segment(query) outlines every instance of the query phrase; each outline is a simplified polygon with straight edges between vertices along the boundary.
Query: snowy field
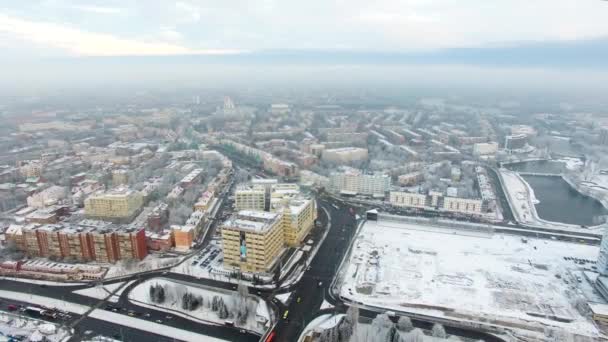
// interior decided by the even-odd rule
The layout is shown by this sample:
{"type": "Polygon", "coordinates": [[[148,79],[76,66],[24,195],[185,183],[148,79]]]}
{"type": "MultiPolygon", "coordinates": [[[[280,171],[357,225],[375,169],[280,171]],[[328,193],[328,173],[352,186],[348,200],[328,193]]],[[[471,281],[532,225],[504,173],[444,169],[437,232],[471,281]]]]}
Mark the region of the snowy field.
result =
{"type": "Polygon", "coordinates": [[[250,296],[244,301],[239,300],[237,292],[201,286],[194,286],[184,283],[163,278],[155,278],[146,281],[133,288],[129,295],[129,299],[140,304],[164,308],[189,319],[193,318],[207,322],[223,325],[226,320],[233,321],[236,326],[262,334],[267,328],[257,323],[256,316],[263,316],[268,320],[270,316],[267,306],[265,304],[260,305],[256,297],[250,296]],[[182,308],[182,298],[185,293],[192,293],[193,295],[202,297],[202,305],[196,309],[191,311],[182,308]],[[162,303],[154,303],[150,297],[150,285],[161,285],[165,290],[165,294],[166,300],[162,303]],[[226,306],[230,316],[227,318],[220,318],[218,312],[212,310],[212,301],[215,296],[222,299],[226,306]],[[247,307],[248,315],[245,324],[240,324],[235,317],[238,309],[247,307]]]}
{"type": "MultiPolygon", "coordinates": [[[[591,319],[580,314],[574,306],[580,298],[577,279],[572,272],[584,267],[564,258],[569,257],[593,261],[597,259],[599,247],[550,240],[524,239],[516,236],[486,233],[474,235],[469,232],[463,236],[460,231],[388,221],[368,221],[362,228],[353,245],[349,259],[341,270],[340,295],[347,299],[369,305],[404,311],[477,321],[482,318],[500,326],[508,326],[514,323],[523,324],[530,330],[538,330],[548,326],[552,329],[564,329],[588,336],[596,336],[597,330],[591,319]]],[[[588,269],[594,263],[590,262],[585,265],[588,269]]]]}
{"type": "MultiPolygon", "coordinates": [[[[37,341],[58,342],[63,340],[70,336],[68,331],[50,323],[39,320],[21,317],[17,315],[4,313],[0,313],[0,336],[13,336],[22,336],[26,337],[26,340],[32,342],[37,341]]],[[[1,337],[0,337],[0,341],[4,341],[1,337]]]]}

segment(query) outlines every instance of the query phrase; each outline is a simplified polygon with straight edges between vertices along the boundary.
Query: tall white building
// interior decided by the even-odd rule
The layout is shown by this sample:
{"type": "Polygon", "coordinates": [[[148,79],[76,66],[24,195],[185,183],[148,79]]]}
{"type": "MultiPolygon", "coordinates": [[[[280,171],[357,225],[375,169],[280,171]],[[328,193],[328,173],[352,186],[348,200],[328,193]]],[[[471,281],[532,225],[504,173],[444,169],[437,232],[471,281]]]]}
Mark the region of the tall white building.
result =
{"type": "Polygon", "coordinates": [[[380,197],[384,197],[385,194],[389,189],[391,183],[391,179],[389,175],[381,174],[364,174],[358,170],[352,169],[348,169],[341,172],[331,172],[329,179],[329,187],[330,191],[345,194],[355,195],[358,194],[375,196],[380,197]]]}

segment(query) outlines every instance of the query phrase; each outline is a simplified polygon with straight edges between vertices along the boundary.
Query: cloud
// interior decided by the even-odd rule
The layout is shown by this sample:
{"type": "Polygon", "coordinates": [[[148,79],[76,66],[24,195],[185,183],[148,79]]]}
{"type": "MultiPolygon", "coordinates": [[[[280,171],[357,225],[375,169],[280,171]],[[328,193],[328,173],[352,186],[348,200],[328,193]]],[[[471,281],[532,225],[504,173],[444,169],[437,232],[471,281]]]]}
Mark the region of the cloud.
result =
{"type": "Polygon", "coordinates": [[[179,1],[175,3],[175,8],[177,11],[179,16],[178,21],[185,23],[192,23],[200,21],[201,17],[201,9],[197,6],[193,4],[188,2],[179,1]]]}
{"type": "Polygon", "coordinates": [[[152,42],[121,38],[110,34],[89,32],[61,24],[31,21],[0,14],[0,33],[8,34],[18,39],[44,46],[61,49],[73,55],[80,56],[110,56],[167,55],[210,54],[231,54],[243,52],[242,50],[232,49],[193,49],[182,45],[160,42],[152,42]]]}
{"type": "Polygon", "coordinates": [[[160,31],[159,36],[163,41],[167,41],[174,42],[183,40],[183,35],[179,32],[173,28],[169,27],[162,27],[160,31]]]}
{"type": "Polygon", "coordinates": [[[92,6],[88,5],[78,5],[76,6],[71,6],[70,8],[81,11],[91,13],[109,15],[123,14],[126,13],[126,9],[122,8],[114,7],[92,6]]]}

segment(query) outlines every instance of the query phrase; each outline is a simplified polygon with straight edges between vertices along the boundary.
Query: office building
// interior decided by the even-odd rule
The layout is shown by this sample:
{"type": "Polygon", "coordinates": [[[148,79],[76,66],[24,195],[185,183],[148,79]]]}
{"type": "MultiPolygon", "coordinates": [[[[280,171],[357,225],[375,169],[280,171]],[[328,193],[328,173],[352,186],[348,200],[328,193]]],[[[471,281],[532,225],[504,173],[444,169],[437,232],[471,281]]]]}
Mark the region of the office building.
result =
{"type": "Polygon", "coordinates": [[[234,267],[246,272],[270,272],[274,267],[281,254],[284,250],[284,241],[282,213],[275,212],[251,211],[243,210],[236,213],[221,226],[224,260],[224,264],[228,267],[234,267]]]}

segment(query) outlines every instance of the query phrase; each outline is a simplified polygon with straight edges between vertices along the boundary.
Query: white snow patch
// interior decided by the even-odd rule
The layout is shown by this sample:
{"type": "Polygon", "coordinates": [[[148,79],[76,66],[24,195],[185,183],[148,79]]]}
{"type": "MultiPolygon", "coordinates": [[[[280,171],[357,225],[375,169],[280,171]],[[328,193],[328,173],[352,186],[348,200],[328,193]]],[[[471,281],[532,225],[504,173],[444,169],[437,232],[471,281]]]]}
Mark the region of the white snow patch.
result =
{"type": "Polygon", "coordinates": [[[280,301],[285,305],[287,305],[290,297],[292,293],[293,292],[287,292],[289,293],[280,294],[275,296],[275,298],[276,298],[280,301]]]}
{"type": "Polygon", "coordinates": [[[333,305],[326,300],[324,300],[320,308],[320,310],[329,309],[334,308],[334,305],[333,305]]]}
{"type": "Polygon", "coordinates": [[[100,299],[104,299],[110,295],[110,294],[104,287],[100,286],[94,286],[96,287],[92,287],[74,291],[74,293],[85,296],[100,299]]]}

